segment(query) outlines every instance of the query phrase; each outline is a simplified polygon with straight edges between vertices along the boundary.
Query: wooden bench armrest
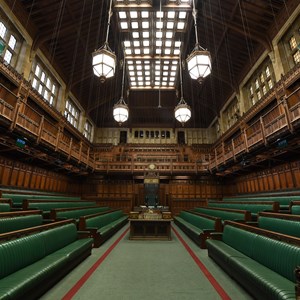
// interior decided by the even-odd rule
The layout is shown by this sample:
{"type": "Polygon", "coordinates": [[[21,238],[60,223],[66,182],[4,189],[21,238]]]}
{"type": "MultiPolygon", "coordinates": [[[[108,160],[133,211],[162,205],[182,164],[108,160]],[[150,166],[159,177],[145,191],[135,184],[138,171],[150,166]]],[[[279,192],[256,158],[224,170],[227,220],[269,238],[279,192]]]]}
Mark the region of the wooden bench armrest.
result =
{"type": "Polygon", "coordinates": [[[92,234],[96,234],[98,229],[97,227],[89,227],[85,228],[85,230],[91,232],[92,234]]]}
{"type": "Polygon", "coordinates": [[[216,232],[214,229],[202,229],[203,233],[209,233],[216,232]]]}
{"type": "Polygon", "coordinates": [[[91,236],[91,232],[89,231],[77,231],[78,237],[80,239],[86,238],[90,238],[91,236]]]}
{"type": "Polygon", "coordinates": [[[258,227],[258,222],[254,221],[249,221],[244,224],[248,225],[253,226],[255,227],[258,227]]]}
{"type": "Polygon", "coordinates": [[[55,222],[55,220],[53,219],[43,219],[43,224],[49,224],[55,222]]]}
{"type": "Polygon", "coordinates": [[[210,234],[210,238],[214,240],[222,240],[222,237],[223,233],[221,232],[211,232],[210,234]]]}

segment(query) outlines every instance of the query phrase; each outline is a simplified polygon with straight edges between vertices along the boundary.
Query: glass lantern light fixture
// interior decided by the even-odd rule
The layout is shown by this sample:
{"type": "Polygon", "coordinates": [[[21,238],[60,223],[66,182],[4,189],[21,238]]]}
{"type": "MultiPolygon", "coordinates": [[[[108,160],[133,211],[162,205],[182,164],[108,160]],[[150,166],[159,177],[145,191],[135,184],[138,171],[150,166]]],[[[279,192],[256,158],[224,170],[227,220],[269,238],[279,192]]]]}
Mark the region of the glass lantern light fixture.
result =
{"type": "Polygon", "coordinates": [[[115,73],[116,61],[116,56],[112,51],[109,46],[108,41],[109,30],[110,26],[110,22],[112,14],[112,0],[110,1],[109,12],[107,30],[106,35],[106,39],[103,46],[96,50],[92,53],[92,63],[94,75],[95,75],[99,78],[101,83],[104,83],[107,78],[113,77],[115,73]]]}
{"type": "Polygon", "coordinates": [[[181,93],[181,97],[179,102],[175,108],[174,110],[174,114],[177,121],[179,121],[184,127],[184,125],[191,117],[191,111],[190,107],[186,102],[183,97],[183,91],[182,78],[182,74],[181,59],[179,60],[180,74],[180,79],[181,93]]]}
{"type": "Polygon", "coordinates": [[[198,40],[197,23],[197,17],[196,19],[197,13],[195,7],[195,1],[193,0],[193,11],[194,23],[195,31],[196,43],[195,47],[188,57],[186,58],[189,73],[191,77],[191,78],[196,80],[201,84],[206,76],[208,76],[211,72],[211,59],[210,52],[201,47],[198,40]]]}
{"type": "Polygon", "coordinates": [[[125,122],[128,120],[129,114],[129,109],[123,97],[124,86],[125,76],[125,57],[124,55],[123,68],[122,84],[121,93],[121,97],[118,102],[114,105],[113,110],[113,116],[116,122],[118,122],[120,126],[125,122]]]}

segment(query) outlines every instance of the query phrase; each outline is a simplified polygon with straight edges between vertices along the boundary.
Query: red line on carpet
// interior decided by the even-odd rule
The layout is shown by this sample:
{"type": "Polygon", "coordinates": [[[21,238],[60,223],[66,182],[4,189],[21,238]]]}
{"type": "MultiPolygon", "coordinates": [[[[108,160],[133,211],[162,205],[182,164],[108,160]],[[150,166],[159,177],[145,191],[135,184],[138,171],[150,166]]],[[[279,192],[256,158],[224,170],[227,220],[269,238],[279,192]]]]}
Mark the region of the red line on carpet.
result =
{"type": "Polygon", "coordinates": [[[226,300],[230,300],[231,299],[221,286],[200,260],[193,251],[184,240],[174,227],[172,225],[172,230],[173,230],[180,241],[191,256],[200,269],[206,277],[210,282],[222,299],[226,300]]]}
{"type": "Polygon", "coordinates": [[[117,245],[122,239],[128,231],[129,230],[129,226],[120,236],[106,251],[94,264],[77,282],[65,295],[62,299],[63,300],[67,300],[72,299],[72,298],[84,284],[94,272],[107,257],[110,253],[117,245]]]}

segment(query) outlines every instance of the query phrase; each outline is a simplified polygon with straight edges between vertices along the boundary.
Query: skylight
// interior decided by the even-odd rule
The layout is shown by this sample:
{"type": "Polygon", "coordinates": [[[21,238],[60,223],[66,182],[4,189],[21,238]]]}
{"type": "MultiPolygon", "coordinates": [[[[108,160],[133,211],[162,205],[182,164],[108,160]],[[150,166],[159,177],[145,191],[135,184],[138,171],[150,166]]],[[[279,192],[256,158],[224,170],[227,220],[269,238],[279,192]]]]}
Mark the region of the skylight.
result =
{"type": "Polygon", "coordinates": [[[131,89],[175,89],[175,84],[178,72],[178,62],[180,53],[182,46],[181,40],[187,29],[187,17],[191,18],[191,0],[169,0],[165,1],[161,8],[157,5],[153,6],[153,1],[149,0],[114,0],[114,11],[116,11],[117,21],[120,30],[124,37],[123,43],[127,64],[127,72],[129,76],[129,84],[131,89]]]}

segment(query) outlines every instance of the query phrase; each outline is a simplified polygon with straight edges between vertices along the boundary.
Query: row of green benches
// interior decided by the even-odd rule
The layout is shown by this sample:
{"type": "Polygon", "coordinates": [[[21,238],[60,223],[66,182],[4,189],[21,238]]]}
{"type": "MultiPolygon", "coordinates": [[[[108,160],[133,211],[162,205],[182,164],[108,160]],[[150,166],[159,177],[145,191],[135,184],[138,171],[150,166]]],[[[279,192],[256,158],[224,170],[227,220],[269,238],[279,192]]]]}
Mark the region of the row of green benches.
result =
{"type": "Polygon", "coordinates": [[[52,200],[52,201],[44,199],[45,200],[31,200],[25,199],[22,204],[22,208],[19,208],[13,207],[13,203],[11,199],[7,198],[1,198],[0,201],[0,213],[2,210],[2,212],[22,209],[24,210],[28,210],[37,209],[43,211],[44,215],[49,215],[51,210],[51,209],[58,208],[65,208],[84,207],[82,206],[88,207],[95,206],[97,202],[93,201],[89,201],[67,200],[52,200]]]}
{"type": "Polygon", "coordinates": [[[68,196],[56,194],[52,194],[22,193],[11,193],[3,191],[0,194],[1,198],[7,198],[12,200],[12,206],[15,207],[22,207],[23,203],[23,201],[27,199],[34,200],[45,200],[50,201],[54,200],[67,201],[84,201],[78,196],[68,196]]]}
{"type": "Polygon", "coordinates": [[[210,232],[222,232],[224,223],[229,220],[246,223],[268,230],[274,231],[300,238],[300,216],[296,215],[266,212],[259,212],[258,217],[256,222],[251,221],[251,217],[248,211],[213,208],[195,208],[194,210],[188,211],[181,211],[179,215],[174,217],[174,222],[202,248],[205,248],[205,240],[210,237],[210,232]]]}
{"type": "Polygon", "coordinates": [[[16,231],[0,235],[0,299],[36,299],[64,276],[68,272],[83,260],[90,255],[93,243],[93,239],[86,233],[78,233],[75,222],[67,220],[16,231]]]}
{"type": "Polygon", "coordinates": [[[289,212],[293,214],[297,214],[300,215],[300,201],[293,200],[289,202],[289,204],[284,211],[282,208],[281,204],[277,201],[238,201],[239,200],[232,201],[226,200],[228,201],[209,201],[208,203],[208,207],[228,208],[239,209],[249,210],[252,214],[254,217],[258,212],[263,211],[268,211],[279,212],[277,211],[289,212]]]}
{"type": "Polygon", "coordinates": [[[242,201],[250,202],[253,201],[255,202],[260,201],[275,201],[279,203],[280,207],[280,209],[289,209],[290,205],[292,201],[300,201],[300,195],[292,195],[278,196],[273,195],[275,196],[254,196],[234,197],[224,197],[223,200],[224,202],[237,201],[241,202],[242,201]]]}
{"type": "Polygon", "coordinates": [[[222,219],[193,211],[182,211],[179,215],[174,217],[175,223],[195,241],[202,248],[208,248],[208,254],[228,272],[233,277],[237,280],[253,295],[258,299],[295,299],[295,293],[294,289],[295,283],[294,269],[299,265],[300,249],[300,216],[285,214],[265,212],[259,212],[257,222],[253,223],[245,224],[246,220],[239,219],[242,215],[237,216],[240,222],[226,221],[222,225],[222,219]]]}
{"type": "Polygon", "coordinates": [[[95,245],[100,246],[106,238],[107,238],[127,222],[128,216],[124,214],[122,210],[112,210],[108,207],[100,207],[96,206],[94,207],[69,208],[57,209],[53,209],[50,214],[51,218],[49,219],[44,219],[41,211],[37,210],[29,211],[18,211],[14,212],[0,213],[0,233],[3,233],[41,225],[44,223],[69,219],[73,219],[80,230],[87,230],[92,233],[95,240],[95,245]]]}
{"type": "MultiPolygon", "coordinates": [[[[45,220],[42,218],[41,211],[20,211],[16,212],[0,213],[0,229],[15,230],[0,234],[0,299],[36,299],[91,253],[92,247],[98,247],[119,229],[128,221],[128,216],[124,214],[122,210],[107,210],[79,217],[80,230],[78,231],[75,219],[70,219],[43,224],[45,220]]],[[[82,212],[86,213],[91,208],[81,208],[82,212]]],[[[79,209],[75,209],[76,213],[78,214],[79,209]]],[[[65,212],[70,214],[70,209],[65,212]]]]}
{"type": "Polygon", "coordinates": [[[294,271],[299,265],[300,249],[300,239],[298,238],[240,223],[231,221],[226,221],[223,233],[212,234],[210,238],[206,242],[209,256],[217,263],[233,278],[237,281],[256,299],[296,299],[295,285],[296,281],[294,271]]]}

